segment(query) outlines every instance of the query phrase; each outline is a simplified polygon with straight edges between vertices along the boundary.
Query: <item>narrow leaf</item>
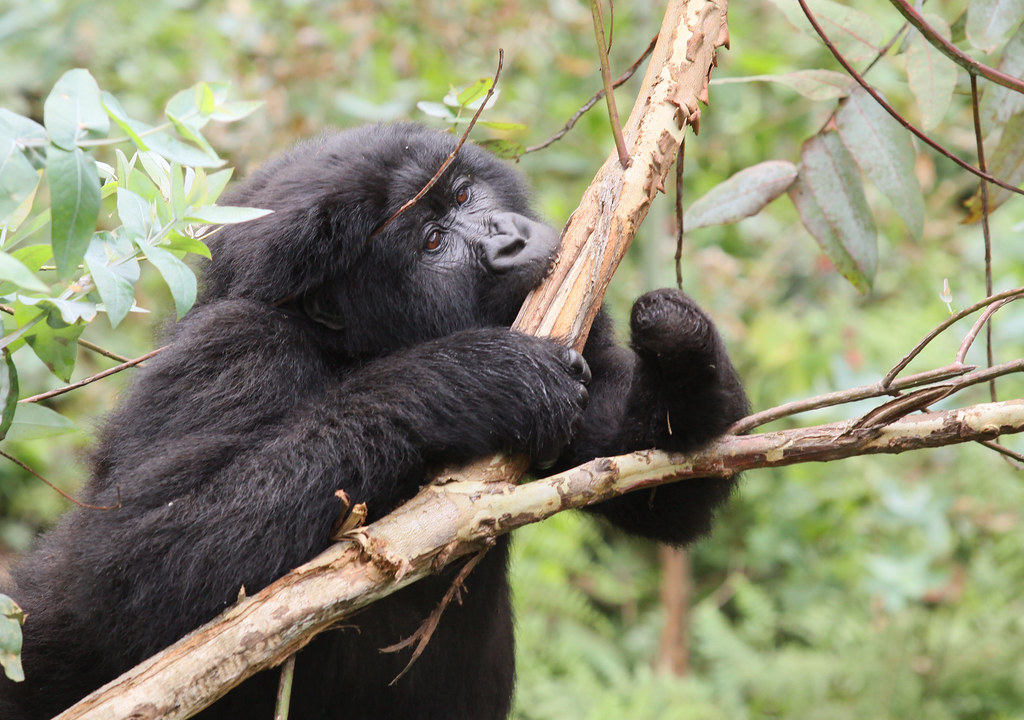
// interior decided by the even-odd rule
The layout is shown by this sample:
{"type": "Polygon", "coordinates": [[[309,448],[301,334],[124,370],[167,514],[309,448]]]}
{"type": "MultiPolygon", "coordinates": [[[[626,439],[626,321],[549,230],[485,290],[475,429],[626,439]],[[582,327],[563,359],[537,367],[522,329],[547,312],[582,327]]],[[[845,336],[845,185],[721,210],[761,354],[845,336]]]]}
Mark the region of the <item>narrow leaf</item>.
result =
{"type": "Polygon", "coordinates": [[[924,218],[924,202],[922,192],[914,171],[916,155],[910,135],[863,89],[859,88],[840,104],[836,119],[837,128],[841,140],[862,170],[889,201],[915,239],[922,236],[924,218]]]}
{"type": "Polygon", "coordinates": [[[803,222],[841,274],[863,293],[870,289],[877,266],[877,235],[855,163],[835,132],[827,132],[813,137],[804,143],[801,154],[802,164],[798,178],[791,187],[789,193],[803,222]]]}
{"type": "Polygon", "coordinates": [[[201,207],[188,209],[185,219],[189,222],[196,222],[208,224],[232,224],[244,222],[256,219],[272,213],[272,210],[244,207],[208,205],[201,207]]]}
{"type": "Polygon", "coordinates": [[[30,403],[19,405],[14,421],[6,434],[6,439],[12,441],[31,440],[45,438],[77,431],[77,427],[69,419],[50,409],[39,404],[30,403]]]}
{"type": "MultiPolygon", "coordinates": [[[[1014,115],[1024,110],[1024,95],[1014,90],[992,83],[986,83],[980,105],[980,115],[986,133],[1001,127],[1014,115]]],[[[1024,25],[1022,25],[1006,45],[997,68],[1005,74],[1017,78],[1024,77],[1024,25]]]]}
{"type": "MultiPolygon", "coordinates": [[[[998,145],[992,153],[988,168],[990,173],[1014,185],[1021,185],[1024,181],[1024,111],[1009,119],[1004,128],[998,145]]],[[[990,213],[1014,196],[1010,191],[991,185],[988,190],[990,213]]],[[[980,221],[983,209],[979,189],[967,203],[969,213],[964,222],[971,223],[980,221]]]]}
{"type": "Polygon", "coordinates": [[[96,225],[100,206],[100,189],[98,175],[94,161],[77,147],[69,152],[51,144],[47,152],[48,164],[46,173],[49,181],[52,211],[51,237],[58,274],[63,281],[70,281],[75,275],[96,225]]]}
{"type": "Polygon", "coordinates": [[[425,101],[418,101],[416,107],[429,116],[443,119],[449,121],[454,120],[455,116],[453,112],[446,106],[440,103],[425,101]]]}
{"type": "Polygon", "coordinates": [[[129,238],[140,241],[147,241],[152,233],[153,221],[150,203],[137,194],[120,186],[117,190],[117,208],[119,217],[129,238]]]}
{"type": "Polygon", "coordinates": [[[1004,38],[1010,31],[1019,26],[1024,18],[1024,0],[970,0],[967,7],[966,35],[968,39],[974,47],[989,53],[998,48],[1004,38]]]}
{"type": "Polygon", "coordinates": [[[182,261],[169,251],[159,247],[144,245],[139,247],[146,257],[160,273],[171,292],[179,319],[191,308],[195,301],[197,292],[197,285],[196,278],[192,270],[182,261]]]}
{"type": "Polygon", "coordinates": [[[110,269],[109,264],[118,257],[115,250],[108,251],[108,244],[99,238],[95,238],[92,242],[85,256],[85,262],[105,308],[112,327],[117,327],[134,305],[134,286],[126,278],[110,269]]]}
{"type": "MultiPolygon", "coordinates": [[[[955,88],[959,71],[956,65],[948,58],[937,50],[917,30],[912,30],[909,40],[906,55],[908,82],[921,114],[922,127],[926,130],[932,130],[941,123],[950,105],[955,88]]],[[[925,18],[934,29],[946,39],[950,38],[951,31],[948,25],[938,16],[926,13],[925,18]]]]}
{"type": "Polygon", "coordinates": [[[8,348],[2,348],[3,362],[0,366],[0,439],[4,439],[13,421],[17,407],[19,388],[17,370],[8,348]]]}
{"type": "Polygon", "coordinates": [[[97,137],[105,136],[109,130],[109,119],[101,101],[101,94],[98,86],[89,72],[83,69],[74,69],[65,73],[57,82],[44,103],[44,125],[53,144],[69,152],[74,148],[79,137],[83,135],[97,137]]]}
{"type": "Polygon", "coordinates": [[[23,682],[25,677],[20,658],[22,647],[22,634],[21,627],[25,620],[25,614],[17,604],[8,596],[0,594],[0,663],[3,667],[6,677],[13,682],[23,682]]]}
{"type": "Polygon", "coordinates": [[[15,138],[8,135],[0,127],[0,225],[17,226],[11,220],[22,208],[27,198],[33,197],[40,179],[39,173],[21,151],[15,138]]]}
{"type": "Polygon", "coordinates": [[[785,161],[766,161],[740,171],[711,189],[688,208],[685,215],[685,229],[690,230],[708,226],[732,223],[755,214],[788,189],[797,176],[797,166],[785,161]]]}
{"type": "MultiPolygon", "coordinates": [[[[70,324],[64,321],[61,310],[56,307],[44,307],[46,315],[42,321],[35,324],[25,335],[25,340],[39,359],[50,369],[52,373],[65,382],[69,382],[77,359],[77,341],[85,327],[85,323],[77,322],[70,324]]],[[[26,300],[21,298],[22,303],[26,300]]]]}
{"type": "Polygon", "coordinates": [[[752,82],[768,82],[783,85],[812,100],[819,101],[835,99],[844,97],[858,84],[849,75],[840,72],[818,69],[810,69],[779,75],[757,75],[740,77],[718,78],[711,80],[711,85],[717,85],[752,82]]]}
{"type": "Polygon", "coordinates": [[[19,287],[26,289],[44,293],[49,293],[49,286],[42,282],[32,271],[16,258],[5,252],[0,251],[0,280],[12,282],[19,287]]]}
{"type": "Polygon", "coordinates": [[[12,137],[22,143],[29,141],[39,142],[48,140],[48,135],[46,130],[43,126],[31,119],[17,114],[5,108],[0,108],[0,134],[12,137]]]}

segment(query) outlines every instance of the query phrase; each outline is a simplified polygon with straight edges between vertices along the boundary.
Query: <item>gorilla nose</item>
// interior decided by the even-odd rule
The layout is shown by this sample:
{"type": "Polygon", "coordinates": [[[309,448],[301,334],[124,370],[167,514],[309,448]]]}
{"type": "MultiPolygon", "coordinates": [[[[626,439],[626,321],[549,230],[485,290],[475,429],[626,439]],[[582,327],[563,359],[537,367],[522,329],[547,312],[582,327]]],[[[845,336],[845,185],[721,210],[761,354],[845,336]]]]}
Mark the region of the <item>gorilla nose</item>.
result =
{"type": "Polygon", "coordinates": [[[480,240],[484,263],[488,270],[497,273],[503,273],[518,267],[534,265],[538,262],[545,262],[552,257],[558,242],[558,234],[553,228],[520,214],[505,211],[491,217],[484,235],[480,240]]]}

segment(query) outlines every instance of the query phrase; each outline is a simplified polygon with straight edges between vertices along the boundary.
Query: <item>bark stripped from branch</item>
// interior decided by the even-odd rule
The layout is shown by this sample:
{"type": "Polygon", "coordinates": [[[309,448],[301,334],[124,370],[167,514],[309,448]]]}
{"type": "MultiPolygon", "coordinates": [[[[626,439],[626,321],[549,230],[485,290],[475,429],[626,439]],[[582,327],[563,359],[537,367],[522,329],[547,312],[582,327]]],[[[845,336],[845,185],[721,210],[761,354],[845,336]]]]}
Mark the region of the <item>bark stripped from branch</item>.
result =
{"type": "Polygon", "coordinates": [[[498,535],[569,508],[577,508],[627,492],[694,477],[729,475],[742,470],[814,461],[829,461],[858,455],[899,452],[978,440],[1024,431],[1024,400],[978,405],[958,410],[914,415],[882,426],[864,427],[853,421],[747,436],[729,436],[696,453],[684,455],[651,450],[610,458],[601,458],[555,476],[521,485],[473,480],[428,486],[404,507],[361,531],[362,546],[377,551],[365,554],[356,543],[339,544],[221,616],[76,705],[56,720],[86,719],[99,720],[183,718],[252,673],[281,662],[347,614],[433,572],[437,558],[451,559],[477,550],[498,535]]]}
{"type": "MultiPolygon", "coordinates": [[[[460,474],[457,482],[429,485],[408,503],[358,534],[362,544],[339,544],[153,658],[105,686],[60,715],[59,719],[186,718],[256,672],[277,665],[347,614],[437,569],[455,557],[480,549],[487,540],[535,518],[525,514],[517,524],[503,512],[477,517],[472,504],[480,493],[498,502],[522,472],[523,462],[498,457],[460,474]]],[[[632,163],[624,170],[614,152],[601,168],[563,232],[560,260],[543,285],[528,298],[514,326],[522,331],[561,339],[581,348],[612,276],[671,167],[687,124],[697,126],[717,48],[727,43],[726,0],[670,0],[645,79],[623,132],[632,163]]],[[[556,496],[539,498],[548,515],[566,507],[556,496]]],[[[543,487],[532,482],[515,491],[531,497],[543,487]]],[[[582,470],[579,479],[589,477],[592,470],[582,470]]]]}

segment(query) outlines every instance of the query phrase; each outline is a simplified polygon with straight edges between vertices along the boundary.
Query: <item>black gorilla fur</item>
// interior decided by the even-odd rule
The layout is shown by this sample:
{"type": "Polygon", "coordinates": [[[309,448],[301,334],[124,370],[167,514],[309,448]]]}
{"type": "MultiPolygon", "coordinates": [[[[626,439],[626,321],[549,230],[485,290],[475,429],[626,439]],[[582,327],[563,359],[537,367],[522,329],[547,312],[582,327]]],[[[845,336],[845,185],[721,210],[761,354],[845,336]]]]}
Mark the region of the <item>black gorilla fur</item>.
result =
{"type": "MultiPolygon", "coordinates": [[[[368,505],[371,522],[412,496],[436,469],[502,450],[524,453],[555,470],[597,457],[652,447],[686,451],[714,437],[746,412],[745,395],[711,321],[682,293],[658,290],[639,299],[632,312],[632,352],[616,346],[608,320],[599,314],[581,361],[578,353],[507,329],[526,295],[544,276],[556,251],[557,233],[536,220],[517,174],[477,147],[467,146],[425,198],[375,235],[386,218],[421,189],[454,146],[453,137],[411,125],[368,127],[324,136],[270,162],[224,201],[275,210],[268,217],[215,232],[199,303],[169,334],[170,348],[148,364],[102,430],[83,500],[95,505],[123,504],[116,511],[73,509],[19,566],[11,593],[27,612],[23,657],[27,680],[19,685],[0,678],[0,717],[9,720],[48,718],[222,611],[235,601],[242,585],[250,595],[324,549],[341,508],[336,489],[368,505]]],[[[504,538],[469,576],[463,604],[449,606],[422,657],[391,687],[408,656],[378,651],[413,633],[451,584],[451,572],[414,584],[351,618],[349,627],[321,635],[298,656],[291,717],[497,720],[508,715],[514,674],[512,620],[506,571],[508,544],[504,538]]],[[[679,545],[708,531],[713,510],[729,496],[733,481],[706,478],[617,498],[593,510],[631,532],[679,545]]],[[[265,671],[203,712],[203,718],[270,718],[278,673],[265,671]]]]}

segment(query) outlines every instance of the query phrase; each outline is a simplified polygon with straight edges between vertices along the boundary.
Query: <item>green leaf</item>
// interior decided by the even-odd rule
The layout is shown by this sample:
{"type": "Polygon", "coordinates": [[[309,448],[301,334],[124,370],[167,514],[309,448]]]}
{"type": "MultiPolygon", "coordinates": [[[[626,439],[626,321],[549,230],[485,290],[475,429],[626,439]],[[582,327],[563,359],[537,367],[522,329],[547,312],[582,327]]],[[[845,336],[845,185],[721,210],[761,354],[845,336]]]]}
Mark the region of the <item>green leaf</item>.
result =
{"type": "Polygon", "coordinates": [[[25,209],[25,203],[33,198],[40,180],[40,175],[21,151],[15,138],[7,135],[0,128],[0,226],[5,225],[16,227],[27,213],[25,209]]]}
{"type": "Polygon", "coordinates": [[[972,46],[990,54],[1001,45],[1004,37],[1024,21],[1024,0],[970,0],[967,7],[966,35],[972,46]]]}
{"type": "Polygon", "coordinates": [[[3,363],[0,367],[0,440],[4,439],[12,423],[17,409],[19,390],[17,370],[8,348],[2,348],[3,363]]]}
{"type": "Polygon", "coordinates": [[[51,237],[58,274],[63,281],[70,281],[76,273],[96,225],[100,206],[100,188],[95,162],[77,147],[69,152],[51,144],[47,154],[48,162],[47,173],[50,189],[52,210],[51,237]]]}
{"type": "Polygon", "coordinates": [[[783,85],[812,100],[821,101],[844,97],[857,85],[856,81],[845,73],[818,69],[810,69],[779,75],[759,75],[730,78],[716,78],[710,82],[714,85],[753,82],[769,82],[783,85]]]}
{"type": "Polygon", "coordinates": [[[77,431],[77,426],[67,418],[48,408],[35,403],[26,403],[19,406],[14,421],[6,434],[6,440],[13,441],[19,441],[45,438],[77,431]]]}
{"type": "Polygon", "coordinates": [[[140,132],[144,132],[149,126],[139,121],[133,121],[127,114],[115,96],[105,90],[101,95],[101,103],[106,112],[137,146],[145,149],[145,142],[140,136],[140,132]]]}
{"type": "Polygon", "coordinates": [[[29,118],[19,115],[5,108],[0,108],[0,136],[11,136],[23,144],[27,141],[40,142],[48,142],[49,137],[46,130],[43,126],[29,118]]]}
{"type": "Polygon", "coordinates": [[[134,285],[122,275],[112,270],[109,266],[120,259],[120,255],[112,243],[104,242],[101,236],[93,239],[85,256],[86,265],[103,303],[112,327],[117,327],[134,305],[134,285]]]}
{"type": "Polygon", "coordinates": [[[153,227],[152,209],[150,203],[137,194],[125,188],[119,187],[117,191],[117,205],[118,215],[124,227],[124,231],[130,239],[142,242],[148,241],[152,233],[153,227]]]}
{"type": "Polygon", "coordinates": [[[187,211],[185,219],[189,222],[196,222],[214,225],[233,224],[250,221],[271,214],[272,210],[244,207],[208,205],[196,208],[191,208],[187,211]]]}
{"type": "Polygon", "coordinates": [[[15,305],[15,318],[20,326],[25,324],[21,319],[30,319],[36,316],[38,309],[46,315],[40,322],[36,322],[25,334],[24,339],[39,359],[59,378],[65,382],[69,382],[77,357],[77,341],[85,327],[85,322],[68,323],[62,316],[66,311],[71,317],[86,315],[86,307],[91,307],[93,316],[96,308],[90,303],[73,303],[69,301],[59,301],[51,298],[43,299],[31,299],[20,297],[15,305]]]}
{"type": "Polygon", "coordinates": [[[478,124],[482,126],[501,131],[513,131],[524,130],[527,126],[521,123],[511,122],[483,121],[479,121],[478,124]]]}
{"type": "Polygon", "coordinates": [[[52,259],[52,247],[48,244],[43,243],[32,245],[25,245],[14,250],[9,254],[22,263],[33,273],[39,272],[40,268],[45,264],[52,259]]]}
{"type": "Polygon", "coordinates": [[[923,195],[914,170],[916,155],[910,135],[863,89],[859,88],[840,104],[836,119],[836,124],[840,138],[861,169],[889,201],[912,235],[919,240],[922,235],[925,209],[923,195]]]}
{"type": "Polygon", "coordinates": [[[83,69],[75,69],[67,72],[58,80],[44,104],[44,124],[52,143],[66,151],[74,149],[79,138],[84,134],[89,137],[104,137],[109,131],[109,119],[101,100],[101,94],[98,86],[89,72],[83,69]]]}
{"type": "MultiPolygon", "coordinates": [[[[957,66],[948,58],[936,49],[917,30],[912,30],[908,42],[906,55],[908,82],[921,114],[921,124],[925,130],[932,130],[941,123],[951,103],[959,72],[957,66]]],[[[950,28],[942,19],[926,12],[924,18],[941,36],[948,40],[950,36],[950,28]]]]}
{"type": "Polygon", "coordinates": [[[787,190],[797,176],[797,166],[785,161],[766,161],[740,171],[710,190],[687,208],[684,218],[686,231],[708,226],[732,223],[755,214],[787,190]]]}
{"type": "Polygon", "coordinates": [[[210,259],[212,257],[208,246],[199,239],[188,236],[176,231],[172,231],[168,236],[169,242],[160,246],[175,252],[197,254],[210,259]]]}
{"type": "MultiPolygon", "coordinates": [[[[825,32],[846,58],[854,63],[871,60],[878,53],[884,41],[881,28],[871,16],[847,6],[828,0],[808,0],[808,5],[825,32]]],[[[813,33],[799,6],[791,0],[771,0],[784,13],[791,23],[808,33],[813,33]]]]}
{"type": "Polygon", "coordinates": [[[26,289],[44,293],[48,293],[50,288],[37,277],[32,271],[16,258],[5,252],[0,251],[0,280],[12,282],[19,287],[26,289]]]}
{"type": "Polygon", "coordinates": [[[212,203],[216,201],[226,187],[232,176],[233,172],[233,168],[228,168],[210,174],[206,176],[206,192],[200,197],[198,194],[194,196],[192,190],[189,191],[189,202],[196,205],[201,204],[212,203]]]}
{"type": "Polygon", "coordinates": [[[813,137],[804,143],[801,154],[802,165],[797,179],[788,191],[803,223],[839,271],[862,293],[870,289],[877,266],[878,253],[876,232],[855,162],[835,132],[827,132],[813,137]]]}
{"type": "Polygon", "coordinates": [[[468,85],[454,88],[445,96],[444,100],[445,104],[455,107],[466,107],[478,100],[482,100],[492,86],[493,82],[492,78],[482,78],[468,85]]]}
{"type": "Polygon", "coordinates": [[[182,165],[200,167],[218,167],[227,162],[220,158],[210,149],[208,152],[188,144],[164,132],[145,136],[146,148],[147,149],[182,165]]]}
{"type": "MultiPolygon", "coordinates": [[[[1024,95],[1015,90],[991,83],[986,83],[980,105],[980,113],[984,129],[987,134],[993,129],[1002,127],[1012,116],[1024,111],[1024,95]]],[[[1017,78],[1024,77],[1024,25],[1022,25],[1006,45],[997,68],[1006,75],[1017,78]]]]}
{"type": "Polygon", "coordinates": [[[510,140],[500,139],[488,139],[477,142],[477,144],[486,149],[498,157],[505,159],[516,159],[525,153],[526,148],[521,144],[510,140]]]}
{"type": "MultiPolygon", "coordinates": [[[[1010,118],[1005,125],[998,145],[992,154],[988,167],[989,173],[1004,180],[1010,184],[1017,185],[1024,183],[1024,109],[1020,113],[1010,118]]],[[[1010,191],[993,186],[988,189],[990,212],[1001,206],[1014,195],[1010,191]]],[[[963,222],[970,223],[981,221],[982,215],[980,187],[967,203],[969,213],[963,222]]]]}
{"type": "Polygon", "coordinates": [[[263,105],[262,101],[233,101],[219,103],[210,115],[210,119],[219,122],[231,122],[239,120],[251,114],[263,105]]]}
{"type": "Polygon", "coordinates": [[[440,103],[424,101],[418,101],[416,107],[429,116],[440,118],[449,122],[454,121],[455,117],[454,113],[446,106],[440,103]]]}
{"type": "Polygon", "coordinates": [[[25,620],[25,614],[17,604],[8,596],[0,594],[0,663],[3,667],[6,677],[14,682],[23,682],[25,678],[20,658],[22,646],[22,633],[21,628],[25,620]]]}
{"type": "Polygon", "coordinates": [[[191,308],[195,301],[197,292],[197,284],[195,275],[191,269],[171,252],[162,248],[148,245],[141,245],[140,248],[146,257],[160,273],[168,287],[174,300],[177,313],[179,319],[191,308]]]}

